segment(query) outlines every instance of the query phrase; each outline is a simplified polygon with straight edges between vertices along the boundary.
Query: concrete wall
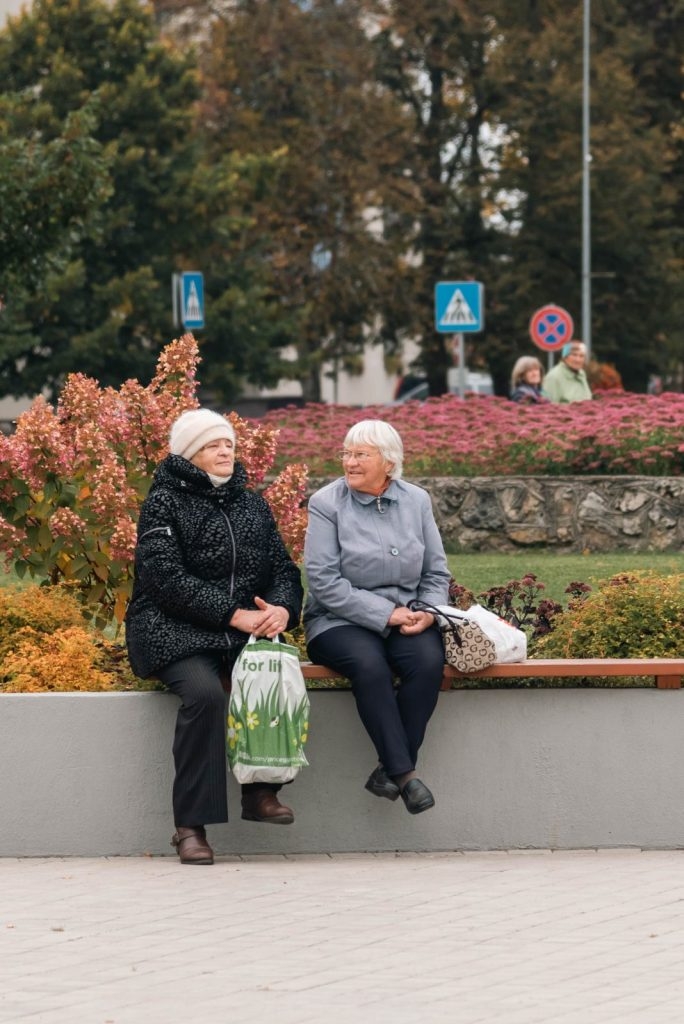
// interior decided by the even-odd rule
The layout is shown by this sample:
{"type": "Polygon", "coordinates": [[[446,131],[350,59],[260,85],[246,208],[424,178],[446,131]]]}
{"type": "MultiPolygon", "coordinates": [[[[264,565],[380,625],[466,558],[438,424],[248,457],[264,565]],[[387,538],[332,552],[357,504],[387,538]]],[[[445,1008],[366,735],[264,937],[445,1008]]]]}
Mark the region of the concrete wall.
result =
{"type": "MultiPolygon", "coordinates": [[[[312,727],[308,750],[311,766],[285,791],[297,814],[294,826],[276,827],[240,821],[238,789],[230,778],[231,824],[209,829],[216,853],[261,853],[420,850],[619,847],[684,848],[684,773],[681,769],[684,728],[684,692],[647,689],[488,690],[443,692],[426,740],[419,770],[436,795],[437,808],[412,818],[401,804],[373,798],[362,786],[375,761],[372,749],[357,717],[352,696],[344,691],[312,691],[312,727]]],[[[0,785],[0,856],[170,854],[172,761],[170,753],[177,699],[164,693],[70,694],[0,695],[0,749],[3,758],[0,785]]]]}

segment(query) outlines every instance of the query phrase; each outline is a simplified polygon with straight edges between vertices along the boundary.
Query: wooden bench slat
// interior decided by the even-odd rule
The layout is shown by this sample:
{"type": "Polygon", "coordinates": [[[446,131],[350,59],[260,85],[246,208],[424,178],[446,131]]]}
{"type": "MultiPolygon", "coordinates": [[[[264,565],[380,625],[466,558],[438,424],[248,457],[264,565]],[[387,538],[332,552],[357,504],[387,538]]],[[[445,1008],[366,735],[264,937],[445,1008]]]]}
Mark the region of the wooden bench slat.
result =
{"type": "MultiPolygon", "coordinates": [[[[607,658],[569,659],[557,658],[553,659],[533,659],[518,663],[493,665],[486,669],[464,674],[451,666],[445,665],[442,689],[449,689],[454,679],[462,679],[566,677],[654,677],[658,688],[676,689],[681,688],[684,674],[684,658],[607,658]]],[[[302,663],[302,669],[305,679],[344,678],[341,674],[321,665],[302,663]]]]}

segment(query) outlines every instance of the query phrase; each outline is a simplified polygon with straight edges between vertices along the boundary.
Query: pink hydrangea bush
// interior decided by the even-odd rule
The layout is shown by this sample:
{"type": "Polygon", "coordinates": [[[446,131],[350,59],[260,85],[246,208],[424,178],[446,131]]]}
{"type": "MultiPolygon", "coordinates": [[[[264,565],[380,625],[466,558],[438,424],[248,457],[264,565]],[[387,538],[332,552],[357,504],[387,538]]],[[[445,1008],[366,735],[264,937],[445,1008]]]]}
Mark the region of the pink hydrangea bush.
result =
{"type": "MultiPolygon", "coordinates": [[[[132,587],[132,566],[139,506],[148,491],[156,464],[167,454],[170,425],[182,411],[196,407],[198,348],[192,335],[187,334],[168,345],[160,355],[154,380],[145,388],[135,380],[127,380],[119,389],[101,388],[97,381],[80,374],[70,374],[55,408],[39,397],[18,420],[16,431],[11,437],[0,436],[0,550],[19,576],[28,574],[44,582],[71,585],[101,626],[122,622],[132,587]]],[[[305,465],[287,466],[265,493],[293,557],[298,558],[302,551],[304,526],[301,504],[308,474],[305,465]]],[[[251,425],[232,414],[241,458],[252,486],[259,487],[274,464],[279,432],[275,426],[251,425]]]]}

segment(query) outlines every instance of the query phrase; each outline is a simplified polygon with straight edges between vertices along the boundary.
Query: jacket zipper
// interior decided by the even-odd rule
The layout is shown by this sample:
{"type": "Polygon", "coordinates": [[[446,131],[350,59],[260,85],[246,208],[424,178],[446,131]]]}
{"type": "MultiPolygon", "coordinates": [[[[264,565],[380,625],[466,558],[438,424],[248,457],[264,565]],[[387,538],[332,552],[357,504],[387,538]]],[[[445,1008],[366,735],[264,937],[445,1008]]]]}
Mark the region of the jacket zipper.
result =
{"type": "MultiPolygon", "coordinates": [[[[226,522],[230,536],[233,555],[231,567],[230,582],[229,599],[232,603],[235,581],[236,550],[235,537],[227,514],[221,509],[221,514],[224,518],[226,522]]],[[[228,634],[226,631],[225,635],[228,642],[230,645],[230,639],[228,634]]]]}
{"type": "Polygon", "coordinates": [[[146,536],[154,532],[165,532],[168,536],[172,536],[172,532],[170,526],[162,526],[149,529],[138,538],[138,543],[146,536]]]}

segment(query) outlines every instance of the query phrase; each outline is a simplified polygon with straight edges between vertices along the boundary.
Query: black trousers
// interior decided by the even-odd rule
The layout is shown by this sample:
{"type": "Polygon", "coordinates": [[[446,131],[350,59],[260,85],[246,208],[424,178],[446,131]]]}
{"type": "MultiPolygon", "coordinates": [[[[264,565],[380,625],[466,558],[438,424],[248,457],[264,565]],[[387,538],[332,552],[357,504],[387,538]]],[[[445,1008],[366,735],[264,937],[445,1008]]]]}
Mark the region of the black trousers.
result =
{"type": "Polygon", "coordinates": [[[436,705],[443,674],[444,652],[440,634],[435,626],[415,636],[406,636],[393,627],[386,638],[360,626],[350,625],[331,628],[314,638],[308,645],[309,656],[313,662],[325,665],[343,674],[350,680],[360,717],[376,749],[380,763],[391,776],[414,770],[428,723],[436,705]],[[399,688],[394,690],[393,675],[399,678],[399,688]]]}
{"type": "MultiPolygon", "coordinates": [[[[166,688],[180,698],[182,703],[178,711],[173,746],[175,773],[173,789],[173,813],[176,826],[191,827],[228,821],[226,739],[226,689],[232,665],[221,654],[201,654],[175,662],[159,671],[157,675],[166,688]]],[[[242,793],[265,788],[278,791],[281,786],[256,783],[242,786],[242,793]]]]}

